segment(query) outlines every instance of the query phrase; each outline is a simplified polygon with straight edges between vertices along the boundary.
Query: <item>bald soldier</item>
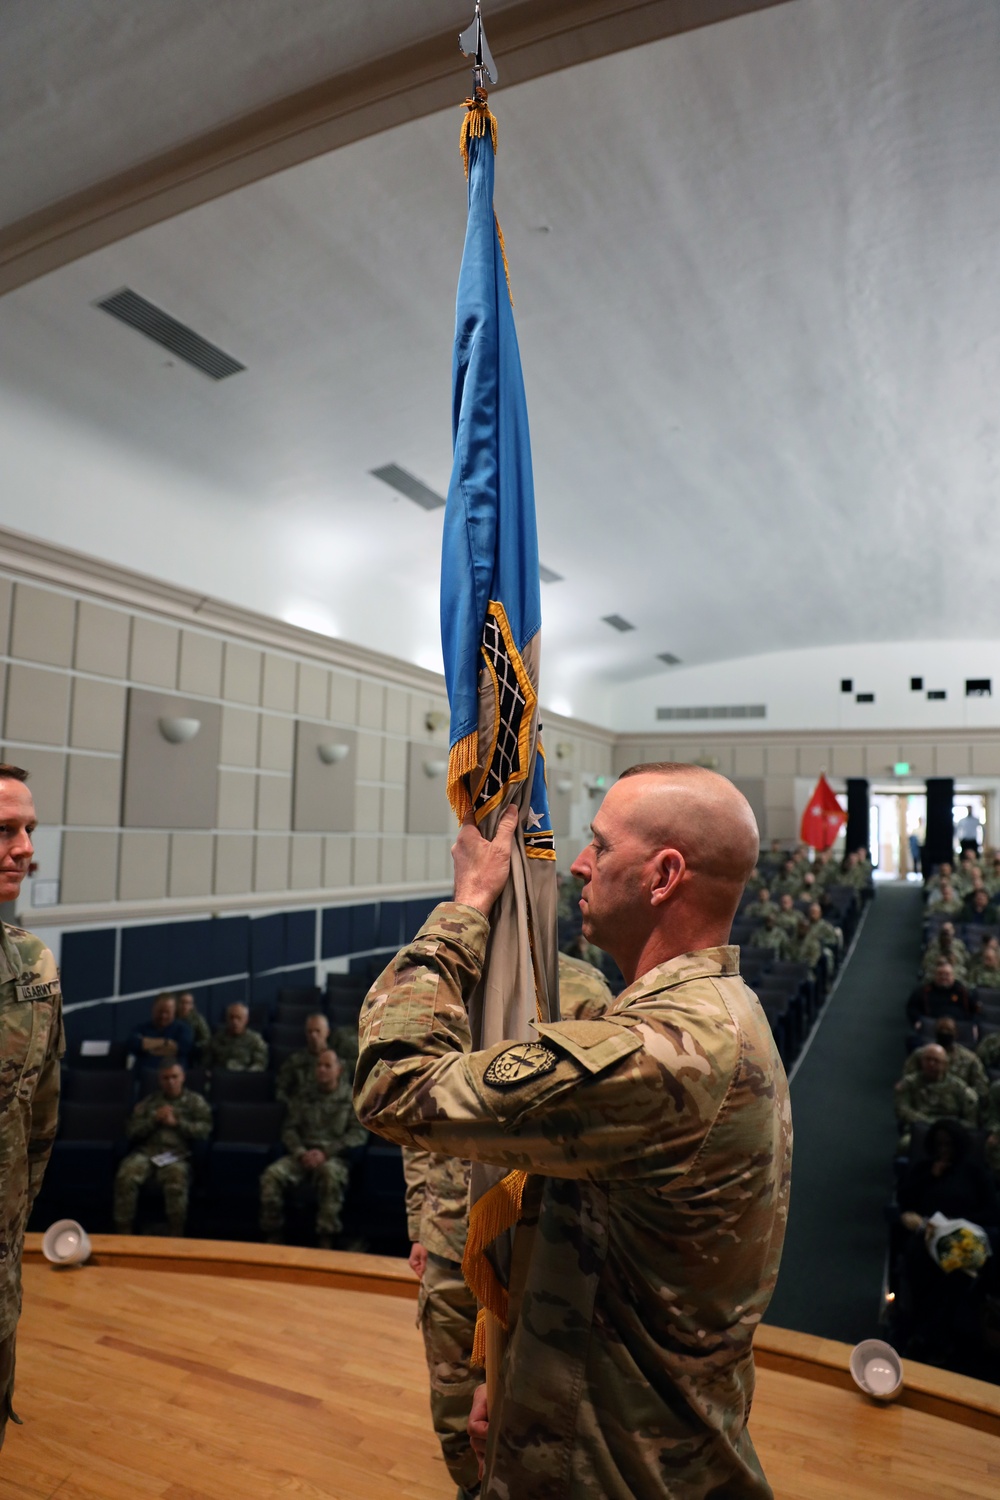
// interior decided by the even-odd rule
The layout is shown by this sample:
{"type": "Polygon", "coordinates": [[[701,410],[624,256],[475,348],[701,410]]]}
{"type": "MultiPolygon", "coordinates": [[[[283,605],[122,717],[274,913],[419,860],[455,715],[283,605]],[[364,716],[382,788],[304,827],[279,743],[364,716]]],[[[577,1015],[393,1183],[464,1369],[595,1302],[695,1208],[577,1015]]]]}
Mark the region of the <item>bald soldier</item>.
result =
{"type": "MultiPolygon", "coordinates": [[[[478,1464],[466,1430],[474,1393],[483,1373],[471,1366],[477,1310],[476,1300],[463,1278],[462,1263],[468,1228],[470,1163],[454,1158],[434,1155],[414,1147],[403,1150],[408,1231],[411,1241],[409,1264],[421,1283],[417,1313],[429,1372],[431,1417],[448,1471],[458,1487],[458,1500],[465,1500],[477,1491],[478,1464]]],[[[564,1019],[590,1019],[603,1015],[613,1000],[604,976],[591,964],[561,952],[558,957],[560,1013],[564,1019]]]]}
{"type": "Polygon", "coordinates": [[[516,812],[508,809],[491,844],[467,821],[454,845],[455,902],[442,904],[378,980],[362,1008],[356,1100],[364,1124],[403,1144],[530,1172],[514,1244],[510,1289],[510,1339],[494,1411],[486,1414],[484,1388],[478,1390],[469,1432],[484,1450],[483,1500],[709,1500],[761,1500],[772,1495],[746,1430],[754,1384],[752,1338],[775,1284],[787,1215],[791,1138],[787,1085],[765,1016],[738,973],[738,953],[726,940],[759,843],[747,800],[724,777],[691,765],[635,766],[612,787],[593,823],[593,840],[577,859],[584,933],[617,961],[627,985],[602,1019],[538,1024],[538,1040],[471,1052],[466,1006],[483,970],[491,909],[507,880],[516,812]]]}

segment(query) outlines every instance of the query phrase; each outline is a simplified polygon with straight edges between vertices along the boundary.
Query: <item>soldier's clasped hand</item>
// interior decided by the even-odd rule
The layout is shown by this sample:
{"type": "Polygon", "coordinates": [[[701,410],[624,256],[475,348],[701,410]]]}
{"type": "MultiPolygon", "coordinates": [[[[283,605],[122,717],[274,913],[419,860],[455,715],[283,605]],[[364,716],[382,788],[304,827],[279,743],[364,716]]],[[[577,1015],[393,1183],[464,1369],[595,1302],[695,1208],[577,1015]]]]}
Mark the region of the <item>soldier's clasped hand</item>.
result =
{"type": "Polygon", "coordinates": [[[512,846],[518,820],[517,808],[509,805],[499,820],[494,838],[490,841],[481,836],[471,811],[464,821],[452,850],[455,873],[455,901],[474,908],[488,917],[494,903],[506,885],[510,869],[512,846]]]}

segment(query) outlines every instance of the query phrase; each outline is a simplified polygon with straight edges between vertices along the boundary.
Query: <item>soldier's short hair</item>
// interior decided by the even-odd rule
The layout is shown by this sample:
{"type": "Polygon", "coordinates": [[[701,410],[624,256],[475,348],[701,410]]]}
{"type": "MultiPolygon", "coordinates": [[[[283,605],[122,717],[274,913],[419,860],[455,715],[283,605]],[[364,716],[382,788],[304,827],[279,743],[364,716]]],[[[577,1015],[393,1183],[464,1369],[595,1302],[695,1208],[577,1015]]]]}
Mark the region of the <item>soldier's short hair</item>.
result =
{"type": "Polygon", "coordinates": [[[29,778],[29,772],[23,768],[7,763],[0,763],[0,780],[5,779],[9,779],[25,783],[29,778]]]}
{"type": "Polygon", "coordinates": [[[170,1069],[177,1068],[186,1076],[185,1068],[176,1058],[164,1060],[158,1071],[161,1075],[170,1069]]]}

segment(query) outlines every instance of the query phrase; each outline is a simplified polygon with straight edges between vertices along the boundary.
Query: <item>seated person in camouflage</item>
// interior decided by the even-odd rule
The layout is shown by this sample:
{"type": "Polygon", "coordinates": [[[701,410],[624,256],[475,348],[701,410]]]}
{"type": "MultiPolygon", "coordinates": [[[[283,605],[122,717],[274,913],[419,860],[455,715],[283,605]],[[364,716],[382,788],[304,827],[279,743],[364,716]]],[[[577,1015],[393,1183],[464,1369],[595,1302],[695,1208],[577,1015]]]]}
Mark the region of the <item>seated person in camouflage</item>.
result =
{"type": "Polygon", "coordinates": [[[205,1017],[197,1010],[194,995],[190,992],[182,992],[176,996],[176,1016],[178,1021],[189,1026],[192,1032],[194,1040],[191,1056],[192,1063],[205,1064],[207,1057],[207,1051],[211,1042],[211,1030],[205,1017]]]}
{"type": "Polygon", "coordinates": [[[970,987],[995,990],[1000,989],[1000,942],[995,938],[989,938],[973,957],[969,975],[970,987]]]}
{"type": "Polygon", "coordinates": [[[946,960],[951,964],[956,978],[964,983],[971,963],[968,949],[962,940],[956,936],[954,924],[949,921],[942,924],[936,939],[929,944],[924,953],[920,972],[925,980],[931,978],[940,960],[946,960]]]}
{"type": "Polygon", "coordinates": [[[801,892],[803,880],[803,873],[798,866],[794,858],[786,858],[782,865],[781,872],[771,887],[772,896],[779,896],[788,893],[795,899],[801,892]]]}
{"type": "Polygon", "coordinates": [[[843,932],[823,916],[822,907],[818,901],[814,901],[808,906],[807,915],[810,928],[825,950],[829,951],[832,960],[836,960],[843,948],[843,932]]]}
{"type": "Polygon", "coordinates": [[[1000,1069],[1000,1032],[991,1032],[979,1042],[977,1049],[977,1056],[984,1067],[990,1072],[1000,1069]]]}
{"type": "Polygon", "coordinates": [[[760,888],[754,901],[747,906],[742,914],[748,921],[761,923],[768,912],[775,917],[780,907],[772,900],[769,888],[765,885],[760,888]]]}
{"type": "Polygon", "coordinates": [[[798,936],[800,915],[795,903],[795,899],[788,891],[779,896],[778,909],[774,917],[775,923],[786,935],[790,939],[794,939],[798,936]]]}
{"type": "Polygon", "coordinates": [[[970,895],[963,904],[962,921],[968,926],[990,926],[997,924],[997,912],[995,907],[991,904],[990,897],[984,886],[979,885],[970,895]]]}
{"type": "Polygon", "coordinates": [[[790,947],[787,935],[777,923],[776,917],[771,913],[766,913],[762,923],[751,935],[750,945],[757,948],[769,950],[776,960],[788,960],[790,951],[790,947]]]}
{"type": "Polygon", "coordinates": [[[929,1124],[940,1118],[953,1118],[970,1127],[977,1124],[979,1101],[976,1093],[956,1077],[949,1076],[949,1061],[945,1048],[933,1042],[919,1050],[919,1072],[905,1074],[895,1087],[895,1109],[900,1128],[900,1144],[905,1147],[909,1145],[912,1124],[917,1123],[929,1124]]]}
{"type": "MultiPolygon", "coordinates": [[[[948,1062],[948,1077],[957,1079],[972,1089],[979,1099],[984,1098],[989,1088],[989,1081],[984,1064],[976,1053],[957,1042],[955,1019],[950,1016],[942,1016],[935,1022],[934,1037],[936,1044],[944,1049],[948,1062]]],[[[918,1049],[911,1053],[906,1062],[903,1076],[918,1075],[922,1070],[922,1051],[918,1049]]]]}
{"type": "Polygon", "coordinates": [[[906,1011],[907,1017],[915,1031],[930,1031],[926,1023],[944,1015],[951,1015],[959,1019],[973,1019],[978,1008],[965,985],[956,979],[953,965],[946,959],[941,957],[936,964],[931,981],[919,985],[911,994],[907,1002],[906,1011]]]}
{"type": "Polygon", "coordinates": [[[789,939],[789,958],[794,962],[806,965],[814,977],[822,963],[824,953],[823,946],[811,928],[807,918],[801,914],[796,914],[796,929],[789,939]]]}
{"type": "Polygon", "coordinates": [[[164,993],[156,997],[152,1006],[150,1021],[135,1028],[129,1038],[128,1051],[139,1070],[149,1072],[158,1071],[166,1061],[177,1061],[185,1071],[190,1065],[194,1042],[193,1032],[190,1026],[177,1019],[175,995],[164,993]]]}
{"type": "Polygon", "coordinates": [[[209,1067],[216,1070],[239,1072],[264,1072],[268,1067],[268,1048],[263,1036],[248,1027],[249,1011],[246,1005],[236,1002],[227,1006],[225,1023],[216,1032],[211,1041],[207,1059],[209,1067]]]}
{"type": "Polygon", "coordinates": [[[942,862],[931,876],[924,882],[924,892],[928,902],[932,893],[939,891],[942,883],[952,884],[953,866],[948,862],[942,862]]]}
{"type": "MultiPolygon", "coordinates": [[[[982,1106],[981,1124],[986,1133],[984,1145],[984,1152],[988,1165],[995,1176],[1000,1178],[1000,1080],[995,1080],[991,1085],[982,1106]]],[[[1000,1041],[1000,1034],[994,1039],[1000,1041]]]]}
{"type": "Polygon", "coordinates": [[[601,950],[587,940],[582,931],[567,942],[560,955],[560,978],[563,974],[562,957],[568,957],[587,968],[601,972],[601,950]]]}
{"type": "Polygon", "coordinates": [[[951,916],[955,916],[961,913],[963,909],[963,903],[954,890],[950,881],[943,881],[939,887],[928,897],[927,908],[929,913],[951,916]]]}
{"type": "Polygon", "coordinates": [[[306,1016],[304,1024],[305,1047],[289,1056],[281,1066],[276,1082],[276,1098],[288,1106],[304,1090],[312,1088],[315,1083],[316,1060],[320,1054],[330,1048],[330,1026],[326,1016],[319,1012],[306,1016]]]}
{"type": "Polygon", "coordinates": [[[195,1141],[207,1140],[212,1130],[211,1108],[202,1096],[186,1089],[184,1069],[176,1062],[167,1062],[161,1066],[158,1090],[140,1101],[127,1121],[126,1134],[135,1147],[120,1164],[115,1178],[114,1216],[117,1233],[132,1233],[139,1190],[151,1178],[162,1188],[170,1235],[183,1236],[188,1204],[191,1147],[195,1141]]]}
{"type": "Polygon", "coordinates": [[[318,1200],[316,1227],[320,1248],[330,1248],[341,1229],[341,1210],[349,1176],[346,1152],[364,1143],[367,1134],[354,1112],[351,1085],[337,1054],[325,1048],[314,1058],[314,1083],[300,1090],[291,1101],[282,1140],[288,1154],[266,1168],[260,1179],[260,1228],[270,1242],[280,1242],[284,1223],[284,1197],[287,1190],[311,1181],[315,1186],[318,1200]]]}

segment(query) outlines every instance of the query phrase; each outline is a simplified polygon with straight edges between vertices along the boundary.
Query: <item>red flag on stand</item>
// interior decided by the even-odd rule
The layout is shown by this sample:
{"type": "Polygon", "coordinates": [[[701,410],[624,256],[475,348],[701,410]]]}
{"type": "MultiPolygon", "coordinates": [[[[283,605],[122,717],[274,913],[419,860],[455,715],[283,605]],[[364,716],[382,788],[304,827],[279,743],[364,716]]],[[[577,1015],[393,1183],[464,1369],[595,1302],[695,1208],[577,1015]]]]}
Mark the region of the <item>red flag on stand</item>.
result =
{"type": "Polygon", "coordinates": [[[846,820],[846,815],[824,774],[821,774],[801,820],[800,839],[818,851],[826,850],[832,846],[846,820]]]}

